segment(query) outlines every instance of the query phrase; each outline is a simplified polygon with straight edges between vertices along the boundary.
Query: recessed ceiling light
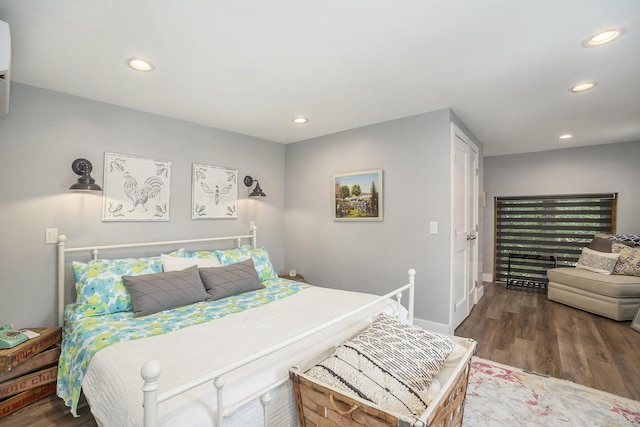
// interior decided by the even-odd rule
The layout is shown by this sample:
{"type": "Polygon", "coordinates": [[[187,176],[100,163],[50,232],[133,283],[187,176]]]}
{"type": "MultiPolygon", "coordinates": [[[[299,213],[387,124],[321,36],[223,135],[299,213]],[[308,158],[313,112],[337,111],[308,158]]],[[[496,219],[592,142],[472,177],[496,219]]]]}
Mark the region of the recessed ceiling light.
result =
{"type": "Polygon", "coordinates": [[[292,118],[293,123],[298,124],[304,124],[308,123],[308,118],[304,117],[297,117],[293,119],[292,118]]]}
{"type": "Polygon", "coordinates": [[[565,140],[568,139],[570,139],[574,136],[571,134],[563,134],[559,136],[559,139],[565,140]]]}
{"type": "Polygon", "coordinates": [[[137,58],[131,58],[126,60],[127,65],[128,65],[132,68],[138,71],[150,71],[154,69],[154,67],[152,64],[145,60],[137,58]]]}
{"type": "Polygon", "coordinates": [[[608,43],[614,40],[623,34],[625,30],[624,27],[620,29],[611,29],[603,31],[592,36],[587,39],[583,42],[583,46],[588,47],[598,46],[604,44],[608,43]]]}
{"type": "Polygon", "coordinates": [[[574,93],[586,91],[590,89],[591,89],[597,85],[597,82],[586,82],[575,85],[569,90],[574,93]]]}

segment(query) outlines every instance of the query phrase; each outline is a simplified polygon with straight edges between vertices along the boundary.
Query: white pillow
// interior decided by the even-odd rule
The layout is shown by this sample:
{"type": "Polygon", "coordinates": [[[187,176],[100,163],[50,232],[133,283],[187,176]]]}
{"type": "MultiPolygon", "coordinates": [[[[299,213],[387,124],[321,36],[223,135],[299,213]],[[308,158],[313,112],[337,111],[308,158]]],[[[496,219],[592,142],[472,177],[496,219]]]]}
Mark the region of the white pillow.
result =
{"type": "Polygon", "coordinates": [[[612,273],[620,255],[619,253],[610,253],[600,252],[584,247],[581,255],[576,266],[576,268],[582,269],[608,275],[612,273]]]}
{"type": "Polygon", "coordinates": [[[161,254],[161,259],[163,266],[163,271],[165,272],[182,270],[195,265],[199,268],[214,267],[220,267],[221,265],[217,258],[194,258],[178,257],[161,254]]]}

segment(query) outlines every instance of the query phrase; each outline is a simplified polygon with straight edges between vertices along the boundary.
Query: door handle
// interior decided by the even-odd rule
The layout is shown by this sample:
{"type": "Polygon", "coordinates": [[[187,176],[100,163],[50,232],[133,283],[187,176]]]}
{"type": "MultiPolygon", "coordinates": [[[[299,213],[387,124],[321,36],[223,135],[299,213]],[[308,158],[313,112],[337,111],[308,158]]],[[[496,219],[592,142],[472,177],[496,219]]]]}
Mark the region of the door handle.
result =
{"type": "Polygon", "coordinates": [[[477,235],[471,234],[469,236],[468,234],[466,239],[469,240],[473,240],[477,239],[477,235]]]}

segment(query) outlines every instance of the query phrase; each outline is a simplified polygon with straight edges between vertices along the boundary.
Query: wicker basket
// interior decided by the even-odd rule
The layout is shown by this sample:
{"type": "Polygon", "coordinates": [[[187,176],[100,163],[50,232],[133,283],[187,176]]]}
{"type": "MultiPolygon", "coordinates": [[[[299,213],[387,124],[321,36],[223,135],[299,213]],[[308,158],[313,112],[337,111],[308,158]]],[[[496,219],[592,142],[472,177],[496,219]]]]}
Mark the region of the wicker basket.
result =
{"type": "Polygon", "coordinates": [[[462,425],[465,398],[472,355],[475,351],[475,341],[457,337],[450,337],[451,339],[467,348],[465,355],[461,358],[455,369],[440,391],[423,414],[419,417],[420,421],[409,419],[402,415],[389,413],[378,406],[356,397],[347,396],[316,380],[303,373],[300,368],[291,368],[290,373],[298,409],[299,422],[301,427],[356,427],[360,426],[373,427],[383,426],[396,427],[420,426],[435,427],[458,427],[462,425]]]}

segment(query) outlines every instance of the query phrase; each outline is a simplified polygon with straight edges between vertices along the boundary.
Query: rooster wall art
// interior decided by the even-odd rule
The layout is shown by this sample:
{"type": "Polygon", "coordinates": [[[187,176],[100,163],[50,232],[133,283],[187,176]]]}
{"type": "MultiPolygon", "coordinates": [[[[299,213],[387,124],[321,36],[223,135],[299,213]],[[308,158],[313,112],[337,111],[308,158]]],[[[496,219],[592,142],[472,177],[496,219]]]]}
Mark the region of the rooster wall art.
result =
{"type": "Polygon", "coordinates": [[[169,221],[170,171],[171,162],[160,160],[146,159],[128,155],[111,153],[105,153],[105,178],[103,212],[103,221],[154,220],[169,221]]]}
{"type": "Polygon", "coordinates": [[[124,174],[124,189],[125,193],[132,202],[132,206],[129,212],[132,212],[140,204],[145,211],[149,210],[146,205],[150,198],[154,198],[160,195],[162,188],[164,184],[161,179],[155,176],[148,177],[144,182],[144,185],[139,186],[137,181],[130,173],[126,172],[124,174]]]}

